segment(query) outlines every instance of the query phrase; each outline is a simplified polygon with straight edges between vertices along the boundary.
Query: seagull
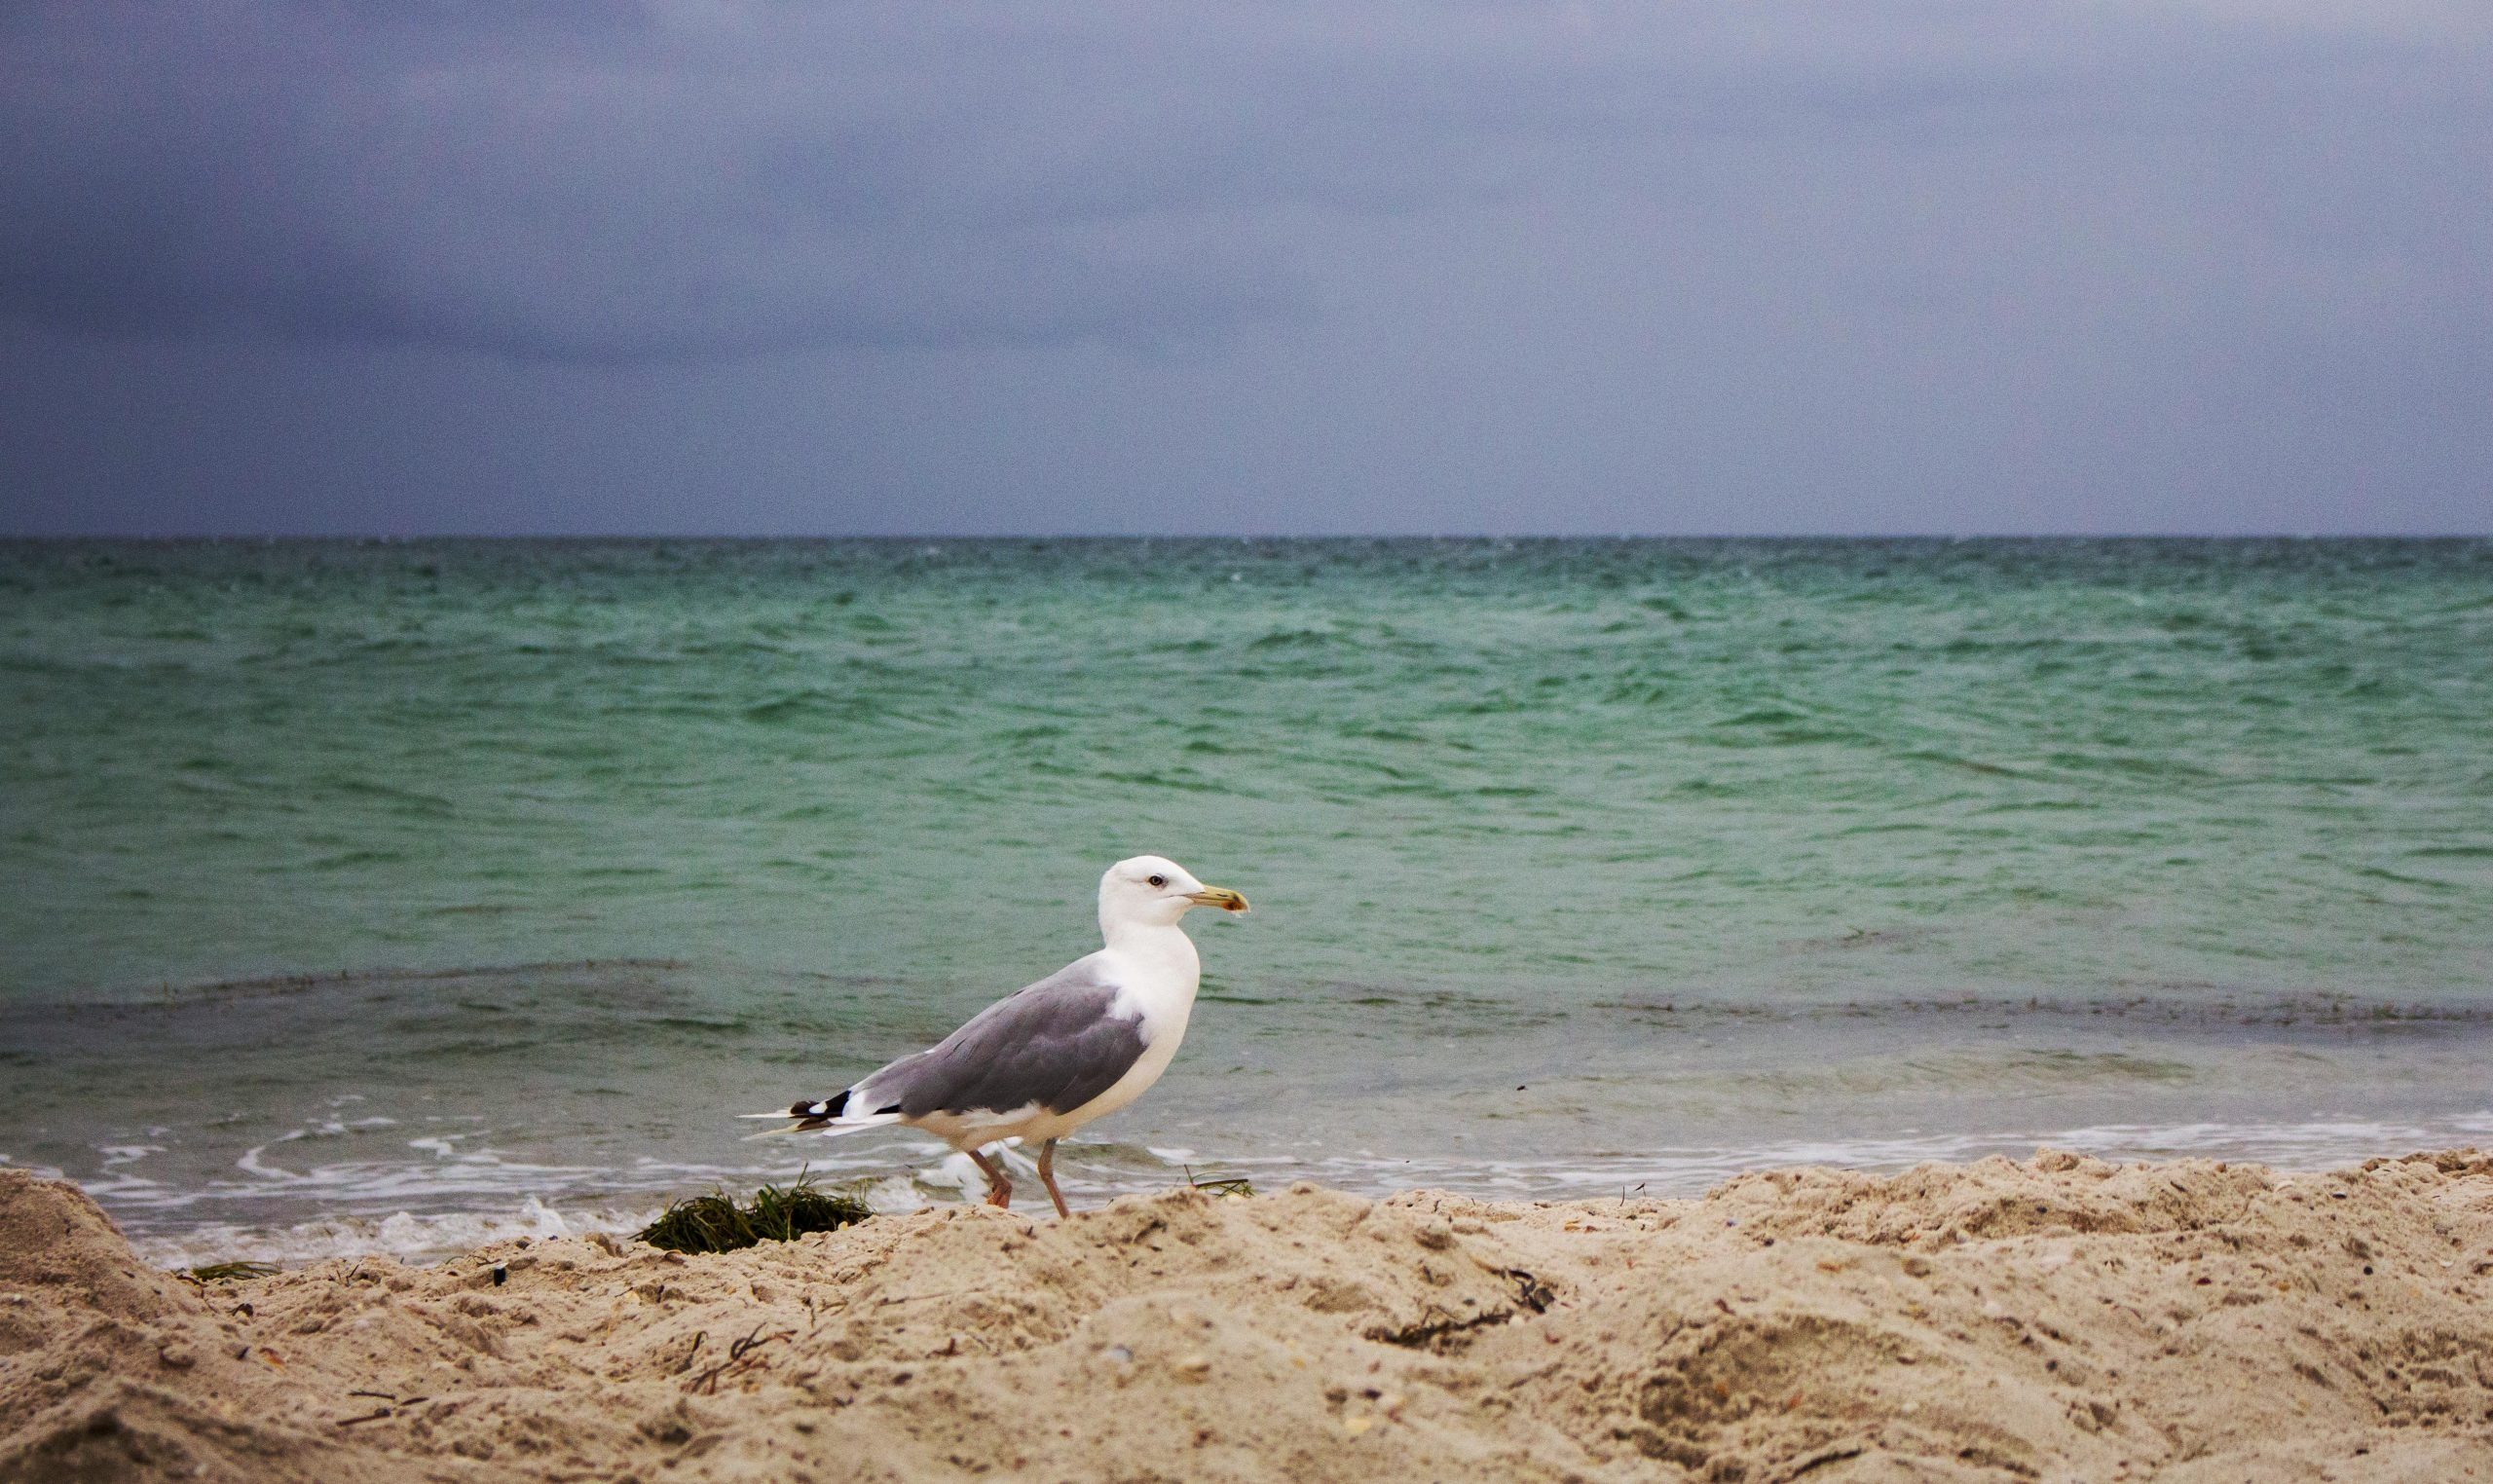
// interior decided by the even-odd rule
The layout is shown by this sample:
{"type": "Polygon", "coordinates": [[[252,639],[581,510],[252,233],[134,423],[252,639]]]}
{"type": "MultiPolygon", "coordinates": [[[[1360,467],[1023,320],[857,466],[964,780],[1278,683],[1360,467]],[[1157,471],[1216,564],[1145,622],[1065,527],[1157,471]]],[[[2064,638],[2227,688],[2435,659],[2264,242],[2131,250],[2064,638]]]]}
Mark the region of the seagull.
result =
{"type": "Polygon", "coordinates": [[[899,1058],[827,1097],[800,1099],[784,1111],[743,1117],[794,1121],[771,1133],[822,1132],[835,1136],[896,1123],[929,1132],[968,1156],[987,1180],[987,1205],[1008,1207],[1013,1187],[1000,1163],[982,1151],[1006,1139],[1042,1140],[1037,1170],[1060,1217],[1071,1214],[1054,1176],[1053,1158],[1060,1138],[1135,1101],[1163,1075],[1179,1046],[1199,985],[1200,956],[1179,920],[1196,906],[1246,913],[1249,903],[1236,891],[1206,885],[1170,859],[1146,854],[1112,865],[1099,880],[1098,919],[1106,946],[990,1006],[932,1048],[899,1058]]]}

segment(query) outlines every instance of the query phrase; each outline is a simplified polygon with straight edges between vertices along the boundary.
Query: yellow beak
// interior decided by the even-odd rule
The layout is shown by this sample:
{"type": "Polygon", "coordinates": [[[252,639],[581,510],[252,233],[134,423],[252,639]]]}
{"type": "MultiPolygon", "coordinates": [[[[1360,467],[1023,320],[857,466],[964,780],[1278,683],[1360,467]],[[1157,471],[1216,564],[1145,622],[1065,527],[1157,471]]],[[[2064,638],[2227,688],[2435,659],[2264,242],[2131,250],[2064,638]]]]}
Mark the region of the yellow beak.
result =
{"type": "Polygon", "coordinates": [[[1199,891],[1188,894],[1187,900],[1197,905],[1216,908],[1235,913],[1244,913],[1249,910],[1249,904],[1244,896],[1227,888],[1208,886],[1199,891]]]}

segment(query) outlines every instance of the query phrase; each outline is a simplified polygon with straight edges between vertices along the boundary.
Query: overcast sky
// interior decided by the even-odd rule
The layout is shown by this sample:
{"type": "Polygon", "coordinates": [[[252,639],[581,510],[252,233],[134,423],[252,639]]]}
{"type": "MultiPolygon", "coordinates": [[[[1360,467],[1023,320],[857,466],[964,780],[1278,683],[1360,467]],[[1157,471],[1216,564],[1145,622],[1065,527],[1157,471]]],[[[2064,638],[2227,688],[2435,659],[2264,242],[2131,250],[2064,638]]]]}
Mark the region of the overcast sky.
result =
{"type": "Polygon", "coordinates": [[[2150,4],[2128,0],[1713,0],[1709,3],[743,3],[0,0],[0,530],[21,533],[2493,532],[2493,7],[2484,0],[2150,4]]]}

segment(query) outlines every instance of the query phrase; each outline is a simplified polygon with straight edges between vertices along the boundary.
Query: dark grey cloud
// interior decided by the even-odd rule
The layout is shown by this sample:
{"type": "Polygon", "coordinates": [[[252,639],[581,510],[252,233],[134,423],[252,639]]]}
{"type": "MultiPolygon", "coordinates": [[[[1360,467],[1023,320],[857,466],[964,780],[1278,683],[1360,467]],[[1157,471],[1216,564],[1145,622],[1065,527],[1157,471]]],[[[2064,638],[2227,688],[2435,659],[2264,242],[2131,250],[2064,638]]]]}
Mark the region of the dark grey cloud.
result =
{"type": "Polygon", "coordinates": [[[87,1],[0,11],[0,474],[33,495],[24,529],[1506,530],[2479,529],[2492,522],[2493,401],[2493,12],[2474,0],[1619,0],[1237,4],[315,3],[87,1]]]}
{"type": "MultiPolygon", "coordinates": [[[[607,360],[737,354],[818,345],[1103,337],[1149,342],[1313,304],[1326,214],[1411,210],[1505,191],[1630,191],[1666,199],[1718,186],[1725,141],[1747,143],[1731,161],[1771,175],[1799,149],[1857,150],[1870,137],[1936,155],[2018,136],[2167,134],[2195,151],[2244,150],[2239,224],[2300,251],[2432,252],[2431,232],[2398,198],[2481,143],[2485,92],[2435,53],[2484,39],[2462,9],[2409,8],[2378,20],[2325,10],[1937,4],[1170,6],[153,4],[83,0],[16,9],[6,21],[8,165],[0,179],[0,291],[15,314],[83,330],[428,343],[539,357],[607,360]],[[2337,197],[2258,193],[2261,167],[2328,172],[2337,197]],[[2359,130],[2383,102],[2399,105],[2403,159],[2381,160],[2359,130]],[[2299,159],[2263,160],[2299,135],[2299,159]]],[[[2482,208],[2445,230],[2444,258],[2481,251],[2482,208]]]]}
{"type": "Polygon", "coordinates": [[[572,26],[559,9],[104,4],[19,11],[8,28],[11,84],[0,121],[17,142],[0,184],[0,278],[11,310],[56,325],[109,331],[428,343],[540,357],[602,360],[737,354],[830,343],[1162,335],[1287,307],[1298,285],[1272,243],[1199,179],[1176,97],[1089,94],[1035,55],[1060,39],[966,30],[934,8],[651,7],[572,26]]]}

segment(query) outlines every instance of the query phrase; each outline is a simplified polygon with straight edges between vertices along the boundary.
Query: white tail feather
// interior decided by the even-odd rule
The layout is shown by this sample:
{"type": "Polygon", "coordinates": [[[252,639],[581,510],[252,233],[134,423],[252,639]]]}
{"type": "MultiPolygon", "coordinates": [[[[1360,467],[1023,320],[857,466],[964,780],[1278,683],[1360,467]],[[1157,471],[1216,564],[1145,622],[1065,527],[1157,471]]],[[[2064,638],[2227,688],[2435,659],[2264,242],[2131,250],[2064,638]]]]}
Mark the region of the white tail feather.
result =
{"type": "Polygon", "coordinates": [[[745,1136],[746,1141],[757,1139],[803,1133],[817,1133],[829,1137],[900,1123],[904,1121],[902,1113],[890,1112],[855,1118],[840,1118],[807,1129],[803,1120],[790,1120],[786,1114],[764,1115],[739,1115],[748,1118],[767,1116],[787,1120],[784,1127],[762,1131],[745,1136]]]}

